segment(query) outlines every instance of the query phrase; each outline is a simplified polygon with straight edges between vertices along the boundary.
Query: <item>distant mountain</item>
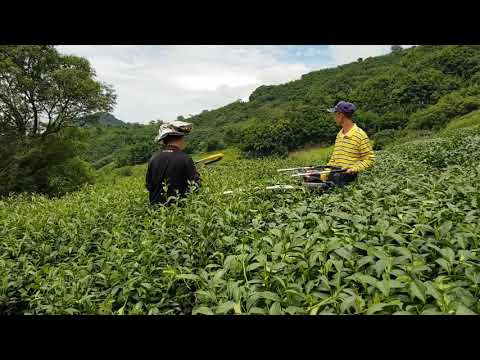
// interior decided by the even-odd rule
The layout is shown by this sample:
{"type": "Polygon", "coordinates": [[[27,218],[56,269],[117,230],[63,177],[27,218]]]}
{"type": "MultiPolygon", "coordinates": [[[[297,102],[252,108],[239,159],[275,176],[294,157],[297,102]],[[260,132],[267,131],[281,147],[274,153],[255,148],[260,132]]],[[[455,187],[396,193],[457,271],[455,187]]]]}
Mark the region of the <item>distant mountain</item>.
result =
{"type": "Polygon", "coordinates": [[[346,100],[354,103],[358,109],[354,117],[355,122],[371,136],[384,130],[399,131],[404,128],[421,131],[445,126],[449,120],[480,108],[480,45],[422,45],[406,49],[398,49],[386,55],[362,59],[333,68],[317,70],[303,75],[300,79],[279,85],[259,86],[250,96],[248,102],[237,101],[217,109],[202,112],[188,119],[194,126],[194,131],[189,136],[189,145],[199,151],[206,149],[209,141],[219,141],[230,147],[238,147],[246,154],[257,156],[276,154],[284,154],[309,144],[330,144],[334,142],[338,130],[332,118],[325,109],[332,107],[340,100],[346,100]]]}
{"type": "Polygon", "coordinates": [[[126,126],[126,123],[118,119],[112,114],[103,112],[100,112],[95,114],[81,118],[78,121],[79,126],[84,127],[119,127],[126,126]]]}
{"type": "MultiPolygon", "coordinates": [[[[193,130],[187,137],[188,146],[185,150],[190,153],[221,149],[225,147],[237,147],[247,156],[284,155],[307,146],[325,146],[333,143],[339,130],[332,116],[325,111],[341,100],[351,101],[358,107],[353,120],[373,139],[421,135],[425,131],[438,130],[448,125],[450,121],[480,108],[480,45],[422,45],[406,49],[394,51],[386,55],[362,59],[334,68],[318,70],[305,74],[299,79],[280,85],[260,86],[252,93],[247,101],[237,101],[214,110],[206,110],[194,116],[177,118],[193,124],[193,130]]],[[[134,164],[141,158],[146,159],[150,154],[160,123],[138,124],[125,124],[109,114],[97,114],[99,126],[109,126],[102,136],[95,136],[95,144],[89,147],[85,159],[101,165],[117,155],[119,164],[129,157],[134,164]]]]}

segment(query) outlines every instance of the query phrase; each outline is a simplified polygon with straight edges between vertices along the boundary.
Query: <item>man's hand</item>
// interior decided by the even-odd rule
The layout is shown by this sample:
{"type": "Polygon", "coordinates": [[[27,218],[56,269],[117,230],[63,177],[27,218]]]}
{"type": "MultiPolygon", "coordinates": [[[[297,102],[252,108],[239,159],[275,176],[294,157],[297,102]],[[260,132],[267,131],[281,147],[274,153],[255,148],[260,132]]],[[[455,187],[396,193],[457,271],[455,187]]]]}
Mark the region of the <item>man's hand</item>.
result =
{"type": "Polygon", "coordinates": [[[349,167],[345,173],[346,174],[353,174],[356,172],[352,169],[350,168],[349,167]]]}

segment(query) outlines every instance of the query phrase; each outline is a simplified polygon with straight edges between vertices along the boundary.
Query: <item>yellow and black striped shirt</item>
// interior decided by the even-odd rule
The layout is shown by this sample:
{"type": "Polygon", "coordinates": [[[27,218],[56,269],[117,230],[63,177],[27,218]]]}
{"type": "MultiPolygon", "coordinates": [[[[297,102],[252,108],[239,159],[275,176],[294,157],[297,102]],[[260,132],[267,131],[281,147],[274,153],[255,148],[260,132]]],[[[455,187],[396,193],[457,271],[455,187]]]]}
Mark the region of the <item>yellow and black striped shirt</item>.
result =
{"type": "Polygon", "coordinates": [[[345,135],[342,128],[337,135],[333,153],[328,165],[333,166],[339,166],[345,168],[349,168],[356,172],[359,172],[367,170],[372,167],[375,159],[374,153],[369,141],[368,135],[360,128],[355,124],[345,135]]]}

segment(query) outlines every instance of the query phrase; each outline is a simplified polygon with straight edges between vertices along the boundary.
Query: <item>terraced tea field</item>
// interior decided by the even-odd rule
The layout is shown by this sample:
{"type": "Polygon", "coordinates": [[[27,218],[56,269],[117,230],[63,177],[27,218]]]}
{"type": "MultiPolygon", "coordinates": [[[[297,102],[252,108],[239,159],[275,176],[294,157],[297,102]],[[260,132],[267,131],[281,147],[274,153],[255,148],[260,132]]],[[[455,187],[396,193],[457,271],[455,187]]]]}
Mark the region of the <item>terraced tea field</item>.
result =
{"type": "Polygon", "coordinates": [[[464,129],[434,138],[405,144],[379,152],[374,170],[360,176],[356,184],[321,195],[308,192],[271,193],[254,188],[286,181],[275,172],[280,167],[325,162],[317,150],[287,159],[244,160],[229,152],[225,160],[210,168],[201,169],[203,184],[200,192],[167,209],[149,207],[144,182],[145,165],[117,171],[104,171],[95,184],[59,199],[23,195],[0,200],[0,313],[13,314],[442,314],[479,314],[480,274],[480,132],[478,127],[465,135],[464,129]],[[223,191],[242,188],[241,192],[223,196],[223,191]]]}

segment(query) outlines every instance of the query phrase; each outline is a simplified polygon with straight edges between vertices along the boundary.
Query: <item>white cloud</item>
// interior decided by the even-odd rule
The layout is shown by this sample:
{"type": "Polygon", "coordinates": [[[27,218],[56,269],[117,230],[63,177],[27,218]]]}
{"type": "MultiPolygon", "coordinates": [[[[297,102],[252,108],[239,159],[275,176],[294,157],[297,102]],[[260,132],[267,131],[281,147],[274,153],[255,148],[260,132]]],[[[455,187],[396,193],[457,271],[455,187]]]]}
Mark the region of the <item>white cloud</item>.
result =
{"type": "MultiPolygon", "coordinates": [[[[353,62],[358,60],[358,58],[364,58],[371,57],[375,56],[384,55],[390,52],[391,45],[330,45],[329,47],[330,53],[334,61],[335,66],[341,65],[353,62]]],[[[414,45],[401,45],[405,48],[413,46],[414,45]]]]}
{"type": "Polygon", "coordinates": [[[179,115],[196,114],[206,109],[211,110],[240,99],[247,100],[252,91],[261,85],[273,85],[291,81],[312,70],[312,60],[316,69],[355,61],[360,57],[375,56],[389,52],[389,45],[335,45],[324,48],[311,46],[303,50],[295,46],[255,46],[251,45],[233,46],[223,46],[203,45],[188,46],[86,45],[62,45],[57,48],[63,53],[79,55],[88,58],[97,73],[98,79],[113,85],[118,95],[116,107],[114,113],[119,119],[130,122],[147,122],[154,119],[173,120],[179,115]],[[333,63],[329,63],[325,51],[333,59],[333,63]]]}
{"type": "Polygon", "coordinates": [[[180,76],[176,78],[176,81],[180,87],[189,90],[206,90],[213,91],[226,84],[228,84],[232,87],[237,87],[255,84],[257,83],[257,79],[254,77],[246,75],[233,73],[223,73],[225,74],[201,75],[180,76]]]}
{"type": "Polygon", "coordinates": [[[114,113],[121,120],[133,122],[147,122],[153,119],[173,120],[179,115],[194,114],[206,109],[212,109],[229,103],[238,99],[246,99],[254,89],[263,84],[278,84],[296,79],[309,70],[302,63],[292,64],[282,63],[278,58],[282,51],[281,47],[266,46],[161,46],[68,46],[58,46],[59,51],[86,57],[95,69],[99,79],[113,85],[118,95],[117,106],[114,113]]]}

